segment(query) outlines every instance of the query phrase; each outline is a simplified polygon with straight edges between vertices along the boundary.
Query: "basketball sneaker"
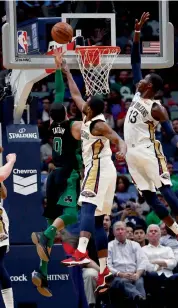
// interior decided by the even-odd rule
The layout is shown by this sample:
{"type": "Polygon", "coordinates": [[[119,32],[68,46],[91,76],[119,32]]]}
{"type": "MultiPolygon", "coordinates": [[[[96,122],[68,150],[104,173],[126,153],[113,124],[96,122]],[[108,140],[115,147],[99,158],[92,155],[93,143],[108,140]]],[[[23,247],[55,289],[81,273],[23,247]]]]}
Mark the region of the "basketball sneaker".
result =
{"type": "Polygon", "coordinates": [[[97,280],[97,285],[95,291],[97,293],[103,293],[107,291],[110,285],[114,278],[114,276],[109,270],[107,266],[104,271],[102,272],[104,273],[99,274],[97,280]]]}
{"type": "Polygon", "coordinates": [[[87,252],[86,253],[82,253],[77,249],[76,249],[73,255],[69,258],[62,261],[60,262],[64,265],[69,267],[72,266],[76,266],[85,265],[90,263],[90,259],[87,252]]]}
{"type": "Polygon", "coordinates": [[[52,295],[52,293],[50,289],[49,288],[48,284],[47,277],[46,277],[39,272],[35,271],[32,274],[32,282],[37,288],[38,292],[42,295],[46,297],[51,297],[52,295]]]}
{"type": "Polygon", "coordinates": [[[31,236],[32,240],[32,241],[36,246],[37,252],[41,260],[48,262],[50,258],[50,257],[49,253],[51,249],[50,248],[48,244],[49,243],[49,239],[45,236],[43,232],[33,232],[31,236]]]}

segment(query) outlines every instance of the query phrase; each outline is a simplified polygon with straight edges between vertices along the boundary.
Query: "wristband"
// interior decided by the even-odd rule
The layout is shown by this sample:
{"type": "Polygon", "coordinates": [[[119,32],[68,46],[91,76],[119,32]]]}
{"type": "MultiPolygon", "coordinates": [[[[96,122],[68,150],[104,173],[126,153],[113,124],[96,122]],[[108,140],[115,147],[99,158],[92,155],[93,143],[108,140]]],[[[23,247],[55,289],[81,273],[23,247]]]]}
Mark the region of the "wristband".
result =
{"type": "Polygon", "coordinates": [[[140,29],[139,31],[137,30],[135,30],[135,33],[140,33],[140,29]]]}

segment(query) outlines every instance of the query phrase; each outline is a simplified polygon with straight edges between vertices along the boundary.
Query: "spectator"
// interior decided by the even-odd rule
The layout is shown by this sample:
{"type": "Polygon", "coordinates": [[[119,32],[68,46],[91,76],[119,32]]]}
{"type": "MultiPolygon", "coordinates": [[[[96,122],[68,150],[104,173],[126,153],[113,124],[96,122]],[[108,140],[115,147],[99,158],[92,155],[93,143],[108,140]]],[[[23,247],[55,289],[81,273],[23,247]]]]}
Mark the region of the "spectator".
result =
{"type": "Polygon", "coordinates": [[[161,237],[163,237],[167,235],[167,229],[165,223],[164,222],[159,225],[161,232],[161,237]]]}
{"type": "Polygon", "coordinates": [[[103,224],[104,230],[105,230],[107,235],[108,241],[109,242],[115,239],[114,238],[113,232],[111,226],[111,219],[110,215],[105,215],[104,217],[103,224]]]}
{"type": "MultiPolygon", "coordinates": [[[[169,84],[165,84],[164,87],[164,92],[163,99],[164,105],[168,106],[169,104],[170,106],[170,102],[171,103],[173,99],[172,99],[170,86],[169,84]]],[[[175,102],[174,103],[175,105],[175,102]]]]}
{"type": "Polygon", "coordinates": [[[177,287],[178,281],[178,274],[173,274],[173,269],[176,267],[177,263],[173,250],[169,247],[165,247],[160,244],[161,232],[159,226],[153,224],[148,227],[147,236],[149,241],[149,245],[142,247],[143,250],[148,258],[150,263],[147,267],[147,271],[145,279],[146,286],[148,291],[152,296],[155,307],[163,307],[161,301],[161,288],[164,287],[164,293],[166,294],[166,298],[164,300],[168,299],[168,306],[173,308],[173,304],[172,300],[176,298],[177,287]]]}
{"type": "Polygon", "coordinates": [[[119,129],[119,133],[123,133],[123,127],[125,119],[125,117],[130,106],[132,99],[128,98],[130,99],[126,99],[126,102],[125,100],[123,111],[120,112],[118,116],[117,123],[117,128],[119,129]]]}
{"type": "Polygon", "coordinates": [[[117,293],[116,297],[118,301],[118,292],[120,291],[122,295],[135,302],[135,303],[139,303],[145,300],[145,293],[143,280],[142,276],[145,269],[148,261],[139,244],[133,241],[126,239],[127,237],[126,224],[123,222],[116,222],[113,227],[114,235],[116,239],[109,243],[108,252],[108,266],[110,270],[115,276],[114,280],[111,285],[111,293],[113,296],[117,293]]]}
{"type": "Polygon", "coordinates": [[[46,162],[47,162],[51,161],[52,157],[52,142],[53,142],[52,138],[48,138],[48,142],[44,144],[42,144],[40,148],[41,156],[41,161],[46,162]]]}
{"type": "Polygon", "coordinates": [[[132,223],[128,223],[126,224],[127,238],[129,240],[133,240],[134,226],[132,223]]]}
{"type": "MultiPolygon", "coordinates": [[[[96,287],[96,282],[98,275],[99,271],[99,267],[96,263],[95,265],[97,268],[97,269],[90,267],[90,263],[87,267],[88,268],[83,268],[83,275],[84,287],[87,300],[89,307],[94,307],[94,306],[96,303],[95,291],[96,287]]],[[[94,261],[91,262],[94,263],[94,261]]]]}
{"type": "MultiPolygon", "coordinates": [[[[161,231],[161,233],[160,244],[164,246],[169,247],[173,250],[177,263],[178,261],[178,242],[175,234],[164,224],[165,225],[165,229],[166,233],[163,235],[161,231]]],[[[161,230],[161,227],[160,228],[161,230]]]]}
{"type": "Polygon", "coordinates": [[[144,226],[138,225],[134,228],[133,238],[135,242],[139,243],[141,247],[145,247],[143,246],[147,245],[146,234],[145,229],[142,227],[144,226]]]}
{"type": "Polygon", "coordinates": [[[80,120],[81,118],[81,114],[79,110],[74,102],[71,102],[68,106],[67,110],[68,112],[68,118],[71,119],[76,120],[80,120]]]}
{"type": "Polygon", "coordinates": [[[137,192],[136,190],[130,182],[127,176],[123,175],[122,176],[118,176],[117,180],[116,189],[116,196],[119,203],[126,202],[131,198],[135,199],[136,201],[137,197],[137,192]]]}
{"type": "Polygon", "coordinates": [[[146,224],[145,221],[139,212],[140,212],[137,207],[138,204],[134,202],[130,201],[128,201],[125,205],[125,209],[124,209],[120,218],[120,220],[125,222],[128,223],[128,222],[131,223],[135,226],[137,225],[141,225],[145,228],[146,228],[146,224]]]}
{"type": "Polygon", "coordinates": [[[41,121],[44,122],[49,121],[49,113],[51,101],[50,102],[50,97],[47,96],[42,99],[43,108],[41,116],[41,121]]]}
{"type": "Polygon", "coordinates": [[[167,167],[168,167],[168,171],[169,171],[172,184],[172,189],[176,194],[178,197],[178,175],[176,174],[174,174],[173,165],[171,162],[168,162],[167,167]]]}
{"type": "Polygon", "coordinates": [[[173,128],[177,135],[178,133],[178,119],[177,118],[173,120],[172,121],[173,128]]]}
{"type": "Polygon", "coordinates": [[[108,102],[106,101],[104,102],[105,106],[104,111],[104,115],[106,119],[107,124],[113,129],[115,125],[113,116],[110,111],[109,108],[108,102]]]}
{"type": "Polygon", "coordinates": [[[45,139],[48,134],[49,126],[49,114],[50,106],[51,102],[50,97],[47,96],[42,99],[42,110],[40,110],[38,117],[38,124],[39,134],[41,139],[45,139]]]}
{"type": "Polygon", "coordinates": [[[116,72],[115,83],[114,82],[111,86],[112,89],[118,91],[116,92],[120,92],[121,97],[125,102],[125,100],[133,97],[133,84],[129,74],[128,71],[123,71],[125,70],[116,72]]]}
{"type": "Polygon", "coordinates": [[[119,112],[121,112],[121,97],[120,93],[116,90],[113,90],[111,87],[110,93],[108,95],[107,100],[111,108],[111,110],[114,120],[118,120],[117,119],[119,112]]]}

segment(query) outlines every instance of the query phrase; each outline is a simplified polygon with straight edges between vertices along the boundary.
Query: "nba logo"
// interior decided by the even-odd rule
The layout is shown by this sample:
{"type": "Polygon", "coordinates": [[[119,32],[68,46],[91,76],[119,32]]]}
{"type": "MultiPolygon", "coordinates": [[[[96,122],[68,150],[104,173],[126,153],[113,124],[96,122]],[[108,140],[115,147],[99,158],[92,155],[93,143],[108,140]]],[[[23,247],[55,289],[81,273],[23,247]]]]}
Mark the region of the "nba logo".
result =
{"type": "Polygon", "coordinates": [[[17,32],[18,42],[18,53],[23,54],[27,54],[28,52],[27,34],[27,31],[23,31],[21,30],[17,32]]]}

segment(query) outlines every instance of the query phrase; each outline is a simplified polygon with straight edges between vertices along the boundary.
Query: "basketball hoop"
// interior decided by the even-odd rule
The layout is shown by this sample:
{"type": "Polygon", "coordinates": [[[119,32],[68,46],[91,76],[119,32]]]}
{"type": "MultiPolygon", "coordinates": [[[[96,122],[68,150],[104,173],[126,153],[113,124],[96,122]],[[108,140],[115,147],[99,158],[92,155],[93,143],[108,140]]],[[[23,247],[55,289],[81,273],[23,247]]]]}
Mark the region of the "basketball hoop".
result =
{"type": "Polygon", "coordinates": [[[115,59],[120,52],[120,47],[104,46],[91,46],[83,47],[79,46],[81,47],[77,47],[75,51],[77,55],[77,59],[79,66],[81,72],[83,76],[86,88],[86,93],[88,96],[98,94],[106,94],[110,92],[109,85],[109,73],[111,69],[115,59]]]}

